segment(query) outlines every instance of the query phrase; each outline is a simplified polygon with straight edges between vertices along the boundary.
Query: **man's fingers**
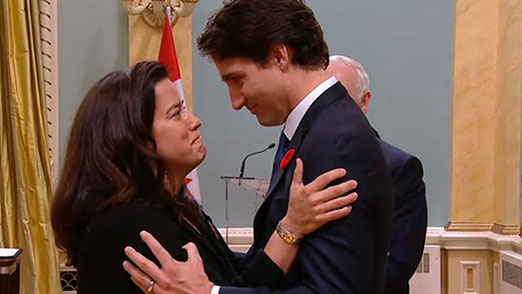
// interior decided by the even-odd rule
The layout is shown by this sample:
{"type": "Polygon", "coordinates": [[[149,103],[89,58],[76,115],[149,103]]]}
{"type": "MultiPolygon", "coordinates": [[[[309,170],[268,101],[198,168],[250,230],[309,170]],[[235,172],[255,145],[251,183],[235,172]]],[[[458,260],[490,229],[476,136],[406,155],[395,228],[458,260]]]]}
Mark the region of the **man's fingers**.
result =
{"type": "Polygon", "coordinates": [[[131,281],[138,287],[143,291],[141,292],[147,293],[146,289],[145,289],[136,281],[131,277],[131,281]]]}
{"type": "Polygon", "coordinates": [[[151,278],[145,274],[131,263],[127,261],[124,261],[123,264],[124,269],[131,275],[131,279],[139,288],[145,292],[146,292],[146,288],[151,280],[151,278]]]}
{"type": "Polygon", "coordinates": [[[163,275],[160,269],[156,265],[156,264],[149,260],[131,247],[125,247],[125,253],[134,263],[138,268],[150,277],[157,282],[163,280],[163,275]]]}
{"type": "Polygon", "coordinates": [[[168,252],[151,234],[146,231],[142,231],[141,230],[140,235],[143,241],[144,241],[161,264],[163,266],[173,261],[175,261],[168,252]]]}
{"type": "Polygon", "coordinates": [[[346,170],[342,168],[338,168],[324,173],[319,176],[313,181],[307,185],[306,186],[307,189],[311,189],[308,191],[315,192],[321,190],[333,181],[341,178],[346,175],[346,170]]]}
{"type": "Polygon", "coordinates": [[[302,185],[303,169],[303,163],[301,159],[297,157],[296,161],[296,165],[294,169],[293,179],[292,180],[292,184],[302,185]]]}
{"type": "Polygon", "coordinates": [[[189,242],[182,247],[183,248],[187,251],[187,257],[188,255],[187,262],[194,262],[192,261],[198,262],[202,262],[200,257],[199,252],[196,246],[193,242],[189,242]]]}

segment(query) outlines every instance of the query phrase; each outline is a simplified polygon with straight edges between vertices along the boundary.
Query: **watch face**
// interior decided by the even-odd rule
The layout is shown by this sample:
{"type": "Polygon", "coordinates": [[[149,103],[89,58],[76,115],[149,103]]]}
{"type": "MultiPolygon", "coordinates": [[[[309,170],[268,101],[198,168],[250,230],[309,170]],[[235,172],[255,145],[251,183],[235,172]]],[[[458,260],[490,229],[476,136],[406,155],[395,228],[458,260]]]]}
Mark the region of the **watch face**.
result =
{"type": "Polygon", "coordinates": [[[276,229],[277,234],[287,243],[292,245],[297,244],[300,242],[300,239],[295,236],[290,232],[286,231],[286,229],[281,226],[281,221],[280,221],[277,226],[276,229]]]}
{"type": "Polygon", "coordinates": [[[283,237],[284,241],[290,244],[296,244],[298,240],[293,236],[289,234],[285,233],[283,233],[283,237]]]}

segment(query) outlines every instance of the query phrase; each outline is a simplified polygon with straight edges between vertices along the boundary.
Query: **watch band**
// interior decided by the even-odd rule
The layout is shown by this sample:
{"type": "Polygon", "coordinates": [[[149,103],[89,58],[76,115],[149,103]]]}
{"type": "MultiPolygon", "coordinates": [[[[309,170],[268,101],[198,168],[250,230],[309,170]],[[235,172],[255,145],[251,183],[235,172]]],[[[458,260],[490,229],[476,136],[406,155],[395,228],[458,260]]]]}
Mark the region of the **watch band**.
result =
{"type": "Polygon", "coordinates": [[[276,231],[279,236],[288,244],[292,245],[296,245],[300,243],[302,239],[298,237],[287,229],[282,225],[282,221],[280,220],[277,225],[276,227],[276,231]]]}

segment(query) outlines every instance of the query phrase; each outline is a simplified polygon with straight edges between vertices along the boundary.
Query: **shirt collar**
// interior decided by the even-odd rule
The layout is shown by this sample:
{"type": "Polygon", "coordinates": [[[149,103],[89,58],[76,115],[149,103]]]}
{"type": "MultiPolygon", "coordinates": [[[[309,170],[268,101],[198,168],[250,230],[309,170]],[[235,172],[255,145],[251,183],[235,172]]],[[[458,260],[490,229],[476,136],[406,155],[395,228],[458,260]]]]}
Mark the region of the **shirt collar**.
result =
{"type": "Polygon", "coordinates": [[[300,122],[306,113],[309,108],[318,97],[338,81],[333,75],[319,85],[313,90],[303,99],[299,102],[297,106],[291,111],[286,120],[285,125],[283,131],[286,137],[291,141],[295,133],[300,122]]]}

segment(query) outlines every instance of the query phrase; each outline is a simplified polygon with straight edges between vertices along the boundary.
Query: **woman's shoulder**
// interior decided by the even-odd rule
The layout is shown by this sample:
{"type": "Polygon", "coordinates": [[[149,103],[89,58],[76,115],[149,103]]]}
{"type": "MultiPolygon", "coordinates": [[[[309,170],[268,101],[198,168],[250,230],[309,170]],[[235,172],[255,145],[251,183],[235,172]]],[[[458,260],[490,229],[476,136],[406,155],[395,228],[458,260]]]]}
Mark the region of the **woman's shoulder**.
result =
{"type": "Polygon", "coordinates": [[[88,228],[92,229],[96,228],[100,229],[106,227],[123,226],[127,227],[136,224],[147,222],[159,222],[167,223],[175,221],[177,217],[173,211],[169,213],[165,210],[148,203],[134,201],[131,202],[108,207],[94,214],[89,223],[88,228]]]}
{"type": "Polygon", "coordinates": [[[107,208],[95,214],[91,219],[84,233],[84,241],[93,240],[106,240],[116,244],[123,242],[130,242],[134,243],[139,241],[139,233],[143,230],[156,233],[162,233],[167,232],[172,235],[182,230],[178,217],[173,210],[171,211],[159,208],[153,205],[141,202],[134,201],[126,204],[122,204],[107,208]]]}
{"type": "MultiPolygon", "coordinates": [[[[122,262],[127,259],[124,253],[124,247],[131,246],[149,258],[153,258],[152,254],[141,239],[139,233],[143,230],[148,231],[154,235],[160,237],[160,240],[166,244],[167,248],[175,252],[181,251],[183,231],[175,215],[167,213],[167,211],[141,202],[133,202],[109,207],[96,213],[91,219],[86,229],[83,233],[80,246],[79,267],[81,271],[80,278],[85,288],[87,284],[94,283],[96,287],[108,280],[121,289],[133,288],[128,275],[123,269],[122,262]]],[[[112,284],[108,289],[116,289],[112,284]]]]}

